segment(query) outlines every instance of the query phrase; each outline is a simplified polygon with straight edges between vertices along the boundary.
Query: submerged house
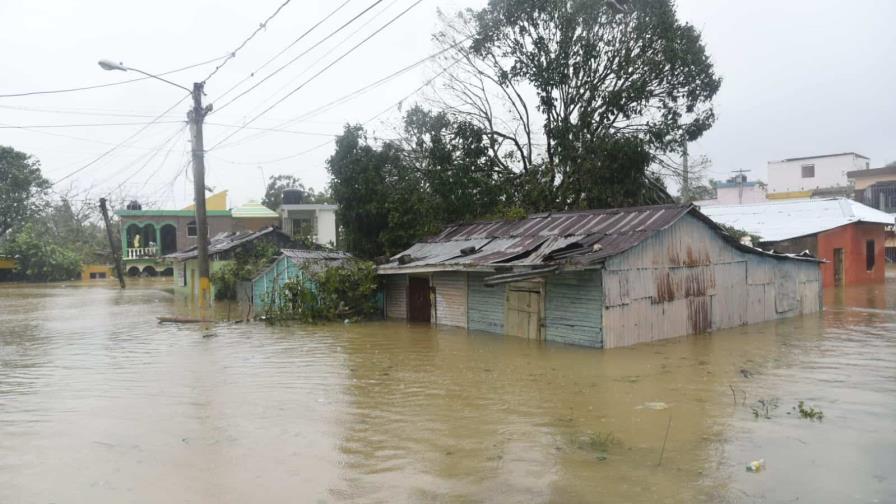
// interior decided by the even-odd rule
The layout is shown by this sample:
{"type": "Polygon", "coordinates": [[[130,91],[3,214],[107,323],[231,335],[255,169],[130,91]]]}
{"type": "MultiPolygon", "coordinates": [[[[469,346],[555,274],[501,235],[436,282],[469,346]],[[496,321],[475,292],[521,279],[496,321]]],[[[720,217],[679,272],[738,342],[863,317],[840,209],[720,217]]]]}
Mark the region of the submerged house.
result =
{"type": "Polygon", "coordinates": [[[313,276],[328,268],[345,264],[349,261],[354,260],[353,256],[345,252],[328,250],[282,249],[280,255],[274,263],[259,272],[251,281],[251,304],[256,312],[261,312],[268,303],[277,303],[277,296],[280,288],[288,281],[298,279],[307,286],[313,283],[313,276]]]}
{"type": "Polygon", "coordinates": [[[814,256],[827,261],[821,267],[824,287],[881,282],[885,281],[885,251],[887,232],[894,224],[894,216],[846,198],[825,198],[781,201],[758,204],[705,207],[702,212],[717,222],[747,231],[760,237],[759,246],[785,253],[799,253],[807,251],[814,256]]]}
{"type": "Polygon", "coordinates": [[[769,253],[739,243],[692,205],[662,205],[643,207],[536,214],[522,220],[481,222],[449,226],[441,233],[416,244],[378,269],[385,282],[385,311],[387,317],[507,334],[531,339],[612,348],[821,311],[822,285],[818,259],[769,253]]]}
{"type": "MultiPolygon", "coordinates": [[[[279,248],[292,246],[294,242],[277,228],[273,227],[267,227],[257,231],[227,232],[220,233],[210,238],[208,246],[209,268],[212,273],[232,261],[236,252],[256,246],[260,242],[270,243],[279,248]]],[[[198,251],[195,245],[185,250],[166,255],[162,259],[173,262],[175,293],[198,295],[198,251]]],[[[215,293],[214,282],[211,293],[213,298],[215,293]]]]}

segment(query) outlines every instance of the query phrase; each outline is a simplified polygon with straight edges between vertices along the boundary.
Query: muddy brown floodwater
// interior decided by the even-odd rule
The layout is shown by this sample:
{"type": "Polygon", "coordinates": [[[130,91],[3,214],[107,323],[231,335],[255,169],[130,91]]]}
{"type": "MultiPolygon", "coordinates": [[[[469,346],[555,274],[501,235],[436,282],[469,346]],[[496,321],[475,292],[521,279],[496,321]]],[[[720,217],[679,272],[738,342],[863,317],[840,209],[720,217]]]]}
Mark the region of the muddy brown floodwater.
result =
{"type": "Polygon", "coordinates": [[[122,293],[109,285],[0,285],[0,503],[313,502],[675,502],[895,502],[896,486],[896,283],[885,285],[827,293],[824,314],[608,351],[530,343],[514,338],[390,322],[344,325],[272,327],[259,323],[194,326],[158,325],[156,316],[178,314],[185,308],[156,283],[135,284],[122,293]],[[824,412],[822,422],[803,419],[792,409],[801,401],[824,412]],[[767,467],[759,473],[746,473],[745,464],[763,458],[767,467]],[[756,403],[761,399],[772,404],[767,415],[756,403]]]}

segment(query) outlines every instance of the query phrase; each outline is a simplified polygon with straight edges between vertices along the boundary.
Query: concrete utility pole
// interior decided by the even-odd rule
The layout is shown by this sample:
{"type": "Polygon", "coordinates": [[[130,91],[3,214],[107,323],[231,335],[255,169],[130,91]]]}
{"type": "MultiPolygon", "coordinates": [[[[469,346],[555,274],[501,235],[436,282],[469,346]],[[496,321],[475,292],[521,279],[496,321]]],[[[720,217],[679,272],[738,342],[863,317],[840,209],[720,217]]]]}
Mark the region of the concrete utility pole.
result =
{"type": "Polygon", "coordinates": [[[744,175],[748,170],[739,169],[732,172],[735,173],[735,179],[738,185],[738,200],[739,198],[738,204],[742,204],[744,183],[746,176],[744,175]]]}
{"type": "Polygon", "coordinates": [[[191,136],[195,207],[197,227],[197,248],[199,267],[199,300],[200,308],[205,307],[210,300],[210,271],[208,253],[208,230],[205,191],[205,169],[204,158],[203,125],[204,118],[212,109],[211,105],[202,107],[202,98],[204,83],[193,83],[192,97],[194,106],[188,114],[191,136]]]}
{"type": "Polygon", "coordinates": [[[121,289],[125,289],[125,283],[121,261],[121,255],[112,234],[108,212],[105,198],[100,198],[99,205],[105,225],[106,231],[110,246],[110,249],[114,263],[116,274],[120,284],[121,289]]]}
{"type": "Polygon", "coordinates": [[[199,267],[199,302],[200,308],[204,308],[210,300],[209,262],[208,257],[208,233],[205,194],[205,174],[203,133],[202,129],[204,118],[212,109],[211,104],[203,108],[202,101],[204,82],[194,83],[192,90],[173,82],[153,74],[109,60],[99,60],[98,65],[105,70],[134,71],[182,89],[191,94],[193,99],[193,107],[188,114],[191,135],[195,206],[197,229],[197,247],[199,267]]]}
{"type": "Polygon", "coordinates": [[[689,177],[688,154],[688,144],[685,138],[682,143],[683,152],[682,155],[682,182],[681,195],[683,203],[691,203],[690,194],[689,177]]]}

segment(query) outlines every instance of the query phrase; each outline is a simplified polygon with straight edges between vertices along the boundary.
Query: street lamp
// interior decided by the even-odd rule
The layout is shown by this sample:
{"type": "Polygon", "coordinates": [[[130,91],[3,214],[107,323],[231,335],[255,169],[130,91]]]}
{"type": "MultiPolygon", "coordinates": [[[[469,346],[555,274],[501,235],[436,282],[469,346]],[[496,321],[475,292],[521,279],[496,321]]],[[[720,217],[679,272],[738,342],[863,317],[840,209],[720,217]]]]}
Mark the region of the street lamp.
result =
{"type": "Polygon", "coordinates": [[[113,70],[128,71],[128,70],[136,72],[161,81],[177,87],[186,91],[192,93],[190,89],[168,80],[141,70],[134,68],[125,66],[123,63],[116,63],[110,60],[104,59],[98,61],[99,66],[103,69],[109,71],[113,70]]]}
{"type": "Polygon", "coordinates": [[[205,116],[211,111],[211,105],[203,107],[201,102],[203,93],[204,82],[194,82],[192,90],[153,74],[109,60],[103,59],[98,62],[99,66],[105,70],[133,71],[177,87],[186,91],[192,95],[193,101],[193,107],[188,113],[191,134],[194,193],[197,227],[197,251],[199,266],[199,294],[200,318],[204,318],[204,308],[210,296],[209,266],[208,253],[208,229],[205,196],[205,174],[203,132],[202,127],[205,116]]]}

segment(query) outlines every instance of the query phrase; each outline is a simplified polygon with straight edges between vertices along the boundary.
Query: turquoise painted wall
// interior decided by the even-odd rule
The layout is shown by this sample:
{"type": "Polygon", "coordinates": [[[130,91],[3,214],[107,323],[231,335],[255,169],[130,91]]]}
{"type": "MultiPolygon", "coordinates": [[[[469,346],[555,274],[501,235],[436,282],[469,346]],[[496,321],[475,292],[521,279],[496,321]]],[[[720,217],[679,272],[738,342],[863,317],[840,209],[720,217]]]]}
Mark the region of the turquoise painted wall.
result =
{"type": "Polygon", "coordinates": [[[502,285],[494,287],[486,287],[482,284],[486,274],[470,273],[468,279],[468,329],[473,330],[478,330],[502,334],[504,333],[505,301],[506,287],[502,285]]]}
{"type": "Polygon", "coordinates": [[[550,341],[595,347],[603,347],[602,326],[602,314],[603,306],[601,276],[600,271],[582,271],[549,276],[546,283],[545,304],[545,339],[550,341]]]}
{"type": "Polygon", "coordinates": [[[300,277],[310,281],[305,275],[298,265],[285,257],[280,257],[277,261],[254,280],[252,284],[253,298],[253,303],[256,311],[262,311],[264,306],[270,303],[278,288],[283,285],[286,281],[300,277]]]}

